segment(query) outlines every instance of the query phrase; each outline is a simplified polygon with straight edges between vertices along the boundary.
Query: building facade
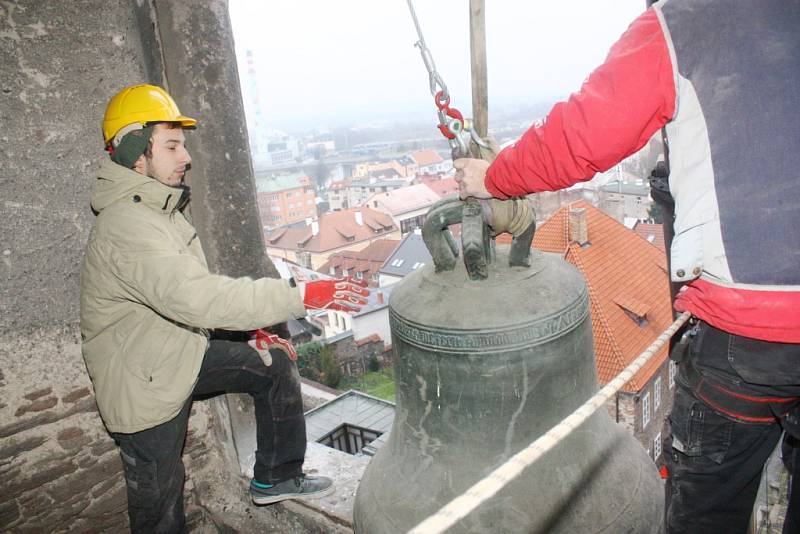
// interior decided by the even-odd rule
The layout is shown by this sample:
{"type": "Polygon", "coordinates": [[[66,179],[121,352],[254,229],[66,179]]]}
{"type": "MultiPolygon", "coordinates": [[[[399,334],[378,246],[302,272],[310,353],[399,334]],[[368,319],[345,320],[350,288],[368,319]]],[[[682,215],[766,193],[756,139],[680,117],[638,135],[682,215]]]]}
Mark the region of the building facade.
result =
{"type": "Polygon", "coordinates": [[[364,207],[321,214],[317,220],[308,219],[304,222],[277,228],[266,232],[265,237],[267,252],[272,256],[288,260],[310,269],[319,270],[334,254],[347,250],[358,251],[364,249],[376,241],[386,239],[399,239],[400,233],[389,216],[364,207]]]}
{"type": "Polygon", "coordinates": [[[316,194],[310,178],[306,175],[298,173],[278,176],[272,175],[256,175],[256,183],[258,204],[262,226],[269,229],[290,224],[294,222],[316,217],[316,194]]]}

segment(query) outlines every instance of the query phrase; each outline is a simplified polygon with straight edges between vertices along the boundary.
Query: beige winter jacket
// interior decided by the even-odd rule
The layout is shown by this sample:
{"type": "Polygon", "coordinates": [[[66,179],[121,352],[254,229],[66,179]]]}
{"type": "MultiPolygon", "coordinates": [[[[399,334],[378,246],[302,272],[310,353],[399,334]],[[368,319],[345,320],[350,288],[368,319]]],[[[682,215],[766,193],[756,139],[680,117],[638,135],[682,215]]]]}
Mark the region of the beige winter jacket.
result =
{"type": "Polygon", "coordinates": [[[299,291],[281,280],[233,278],[210,273],[194,228],[177,208],[184,190],[164,185],[148,177],[106,160],[91,193],[91,205],[98,215],[86,249],[81,278],[81,326],[84,358],[92,380],[100,413],[108,429],[113,432],[130,433],[153,427],[174,417],[192,393],[208,343],[206,329],[251,330],[303,316],[305,312],[299,291]]]}

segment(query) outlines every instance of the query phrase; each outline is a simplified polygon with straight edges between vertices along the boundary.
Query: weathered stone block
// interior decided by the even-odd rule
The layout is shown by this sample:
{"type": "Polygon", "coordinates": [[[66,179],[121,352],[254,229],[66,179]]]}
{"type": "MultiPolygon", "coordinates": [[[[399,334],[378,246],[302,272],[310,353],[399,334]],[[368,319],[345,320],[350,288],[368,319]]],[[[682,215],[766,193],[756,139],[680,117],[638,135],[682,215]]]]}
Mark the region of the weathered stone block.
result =
{"type": "Polygon", "coordinates": [[[62,398],[62,402],[69,404],[73,403],[82,398],[88,396],[91,392],[88,387],[84,387],[72,391],[63,397],[62,398]]]}
{"type": "Polygon", "coordinates": [[[34,401],[27,405],[19,407],[15,413],[15,417],[19,417],[29,412],[39,412],[54,407],[58,403],[58,399],[55,397],[50,397],[42,399],[34,401]]]}
{"type": "Polygon", "coordinates": [[[101,498],[94,500],[84,512],[83,515],[86,517],[99,518],[103,516],[108,516],[121,513],[127,511],[127,495],[125,486],[121,484],[116,486],[109,492],[101,498]]]}
{"type": "Polygon", "coordinates": [[[83,430],[77,427],[70,427],[58,432],[57,439],[60,446],[67,450],[71,450],[79,448],[88,444],[92,441],[91,437],[86,435],[83,430]]]}
{"type": "Polygon", "coordinates": [[[0,503],[0,528],[4,529],[12,526],[14,522],[18,520],[20,516],[20,512],[19,505],[14,501],[4,503],[0,503]]]}
{"type": "Polygon", "coordinates": [[[44,396],[52,393],[52,387],[48,387],[46,388],[37,390],[32,392],[25,395],[24,396],[25,399],[32,401],[44,396]]]}
{"type": "Polygon", "coordinates": [[[110,451],[117,449],[116,443],[109,436],[109,438],[94,442],[91,447],[91,453],[96,456],[101,456],[105,454],[110,451]]]}
{"type": "Polygon", "coordinates": [[[124,511],[120,511],[115,513],[87,519],[82,518],[74,522],[70,527],[70,532],[78,532],[90,534],[97,533],[106,533],[129,532],[128,514],[124,511]]]}
{"type": "Polygon", "coordinates": [[[89,454],[82,454],[76,458],[76,462],[81,469],[85,469],[97,464],[98,460],[97,457],[93,456],[89,454]]]}
{"type": "Polygon", "coordinates": [[[119,487],[125,488],[124,475],[121,469],[119,472],[112,475],[92,489],[92,496],[95,498],[101,498],[114,488],[119,487]]]}
{"type": "Polygon", "coordinates": [[[28,519],[41,516],[48,517],[51,513],[52,509],[50,505],[53,503],[53,500],[40,491],[32,491],[34,492],[29,492],[19,498],[18,503],[24,515],[28,519]]]}
{"type": "Polygon", "coordinates": [[[11,443],[4,447],[0,448],[0,460],[16,457],[18,455],[22,453],[32,451],[47,441],[47,437],[43,436],[35,436],[17,442],[11,441],[11,443]]]}
{"type": "Polygon", "coordinates": [[[56,501],[62,501],[68,499],[71,495],[78,494],[88,493],[95,485],[99,484],[120,473],[122,469],[121,462],[118,458],[111,456],[108,458],[100,461],[96,464],[86,469],[81,470],[69,476],[62,477],[47,488],[47,493],[53,497],[56,501]]]}
{"type": "MultiPolygon", "coordinates": [[[[48,466],[42,462],[37,465],[33,465],[29,471],[30,477],[26,478],[15,477],[4,488],[9,495],[17,495],[40,488],[43,485],[59,478],[75,472],[79,467],[75,464],[69,461],[52,466],[48,466]]],[[[0,493],[0,501],[4,498],[0,493]]]]}
{"type": "Polygon", "coordinates": [[[53,411],[43,412],[29,418],[23,419],[9,425],[0,426],[0,438],[4,438],[18,433],[66,418],[77,413],[92,413],[96,412],[96,405],[93,398],[86,398],[77,402],[67,410],[63,412],[53,411]]]}

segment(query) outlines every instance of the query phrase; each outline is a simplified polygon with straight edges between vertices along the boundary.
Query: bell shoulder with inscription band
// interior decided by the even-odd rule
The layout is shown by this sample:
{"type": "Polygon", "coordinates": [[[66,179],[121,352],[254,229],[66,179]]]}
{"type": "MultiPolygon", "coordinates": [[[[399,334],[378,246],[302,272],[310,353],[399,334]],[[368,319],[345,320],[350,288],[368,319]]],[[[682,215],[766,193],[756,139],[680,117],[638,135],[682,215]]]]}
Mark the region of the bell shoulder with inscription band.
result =
{"type": "MultiPolygon", "coordinates": [[[[580,272],[557,256],[530,250],[533,229],[508,250],[499,247],[492,262],[493,248],[489,245],[481,277],[469,262],[450,262],[455,252],[449,237],[439,249],[439,233],[448,223],[447,216],[426,240],[435,262],[405,278],[392,292],[389,307],[397,397],[395,418],[390,437],[368,465],[358,489],[354,511],[355,532],[366,534],[406,532],[440,509],[574,411],[597,391],[587,288],[580,272]]],[[[663,532],[663,488],[655,466],[639,443],[601,410],[499,492],[453,526],[448,532],[635,533],[663,532]]]]}

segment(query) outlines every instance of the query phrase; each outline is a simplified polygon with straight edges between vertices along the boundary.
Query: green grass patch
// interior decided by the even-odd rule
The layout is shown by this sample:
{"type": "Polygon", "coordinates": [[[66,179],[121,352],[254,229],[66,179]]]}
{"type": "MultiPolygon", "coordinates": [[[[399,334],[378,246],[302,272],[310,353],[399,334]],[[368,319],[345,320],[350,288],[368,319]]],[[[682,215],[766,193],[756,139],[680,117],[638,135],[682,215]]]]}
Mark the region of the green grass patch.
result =
{"type": "Polygon", "coordinates": [[[379,398],[393,402],[395,401],[395,386],[392,369],[385,369],[377,372],[369,372],[360,376],[344,377],[338,389],[354,389],[379,398]]]}

